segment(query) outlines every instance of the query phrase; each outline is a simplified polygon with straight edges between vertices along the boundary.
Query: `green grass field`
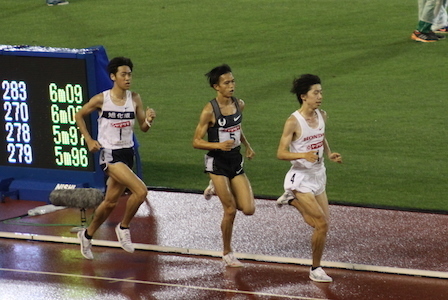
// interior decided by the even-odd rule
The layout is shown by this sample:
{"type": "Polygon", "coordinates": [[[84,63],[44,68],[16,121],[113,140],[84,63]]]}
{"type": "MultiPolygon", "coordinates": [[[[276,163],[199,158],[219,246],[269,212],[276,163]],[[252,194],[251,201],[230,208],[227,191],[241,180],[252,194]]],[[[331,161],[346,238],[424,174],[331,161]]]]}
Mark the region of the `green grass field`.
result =
{"type": "Polygon", "coordinates": [[[276,150],[285,119],[299,106],[289,91],[292,79],[303,73],[315,73],[323,79],[324,108],[328,113],[327,137],[333,150],[343,154],[344,164],[337,165],[327,160],[328,184],[327,190],[330,200],[346,203],[448,211],[446,191],[447,165],[447,150],[446,57],[448,41],[427,44],[412,42],[410,35],[417,22],[417,1],[381,0],[246,0],[217,2],[208,0],[186,1],[137,0],[129,1],[105,0],[71,0],[69,6],[47,7],[44,0],[3,0],[0,6],[0,44],[82,48],[103,44],[110,58],[121,55],[131,57],[135,64],[133,90],[140,93],[145,103],[157,110],[158,117],[150,134],[138,134],[146,185],[197,190],[204,189],[208,181],[203,171],[203,151],[192,149],[191,142],[201,109],[215,94],[202,75],[218,64],[227,63],[232,67],[237,81],[237,95],[246,102],[244,130],[257,155],[253,161],[246,161],[245,168],[256,195],[275,197],[282,193],[283,177],[291,164],[276,159],[276,150]]]}

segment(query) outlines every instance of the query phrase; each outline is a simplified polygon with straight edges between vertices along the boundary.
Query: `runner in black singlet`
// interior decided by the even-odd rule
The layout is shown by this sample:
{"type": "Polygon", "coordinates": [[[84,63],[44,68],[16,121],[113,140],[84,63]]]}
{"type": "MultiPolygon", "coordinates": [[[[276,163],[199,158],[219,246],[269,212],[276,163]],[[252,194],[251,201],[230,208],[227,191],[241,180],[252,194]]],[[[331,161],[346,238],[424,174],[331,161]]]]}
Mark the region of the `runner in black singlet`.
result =
{"type": "Polygon", "coordinates": [[[245,145],[245,157],[251,159],[255,154],[244,134],[241,125],[244,102],[240,99],[233,97],[235,89],[235,81],[229,65],[222,65],[212,69],[207,75],[210,85],[217,93],[216,98],[207,103],[201,112],[200,119],[195,131],[193,142],[193,148],[210,151],[205,155],[205,172],[209,173],[210,178],[213,183],[215,191],[223,206],[224,214],[221,224],[223,243],[223,259],[226,265],[232,267],[241,267],[242,265],[234,256],[231,245],[233,225],[237,210],[241,211],[246,215],[252,215],[255,211],[254,197],[250,183],[243,169],[243,158],[240,152],[241,144],[245,145]],[[203,139],[207,133],[208,141],[203,139]]]}

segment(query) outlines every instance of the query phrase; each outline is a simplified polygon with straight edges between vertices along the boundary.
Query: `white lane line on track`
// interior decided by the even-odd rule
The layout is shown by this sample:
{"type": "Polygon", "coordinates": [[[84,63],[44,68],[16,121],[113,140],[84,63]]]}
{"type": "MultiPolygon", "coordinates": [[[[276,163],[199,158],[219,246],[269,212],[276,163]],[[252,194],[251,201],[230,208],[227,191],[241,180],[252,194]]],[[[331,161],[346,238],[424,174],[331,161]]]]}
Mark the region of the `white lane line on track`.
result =
{"type": "MultiPolygon", "coordinates": [[[[350,270],[375,272],[402,275],[419,276],[434,278],[439,278],[448,279],[448,272],[422,270],[383,266],[368,265],[340,262],[322,261],[322,266],[325,267],[350,270]]],[[[222,257],[222,252],[218,251],[163,246],[137,243],[133,243],[136,250],[154,251],[159,252],[172,253],[218,257],[222,257]]],[[[72,244],[79,244],[78,238],[44,235],[4,232],[0,232],[0,238],[25,239],[25,240],[42,241],[56,242],[72,244]]],[[[247,253],[240,253],[234,252],[235,256],[240,259],[246,259],[264,262],[284,263],[311,266],[311,260],[295,258],[253,254],[247,253]]],[[[116,248],[120,248],[120,244],[116,241],[97,240],[93,239],[92,244],[96,246],[100,246],[116,248]]]]}
{"type": "Polygon", "coordinates": [[[124,282],[160,286],[171,287],[210,291],[230,293],[272,297],[292,299],[307,300],[330,300],[326,298],[314,298],[298,296],[283,295],[267,293],[227,289],[216,288],[184,285],[159,282],[145,281],[141,280],[104,277],[86,275],[74,274],[51,272],[40,271],[20,270],[4,268],[0,268],[0,271],[22,273],[42,275],[47,275],[80,278],[98,280],[116,282],[124,282]]]}

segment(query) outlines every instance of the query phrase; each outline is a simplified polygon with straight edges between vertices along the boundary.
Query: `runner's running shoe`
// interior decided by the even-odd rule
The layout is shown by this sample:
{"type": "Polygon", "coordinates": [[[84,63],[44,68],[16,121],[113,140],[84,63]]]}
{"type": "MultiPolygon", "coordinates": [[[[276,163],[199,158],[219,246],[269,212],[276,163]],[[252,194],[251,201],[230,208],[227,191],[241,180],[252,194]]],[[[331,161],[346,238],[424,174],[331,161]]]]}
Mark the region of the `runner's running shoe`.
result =
{"type": "Polygon", "coordinates": [[[77,233],[79,241],[80,241],[81,253],[85,258],[91,260],[93,259],[93,255],[91,251],[92,243],[91,245],[91,240],[90,240],[85,237],[85,233],[87,229],[83,229],[77,233]]]}
{"type": "Polygon", "coordinates": [[[334,280],[329,276],[327,275],[324,270],[320,267],[319,267],[314,270],[313,271],[310,267],[310,273],[309,278],[314,281],[319,282],[331,282],[334,280]]]}
{"type": "Polygon", "coordinates": [[[226,266],[231,267],[243,267],[243,264],[234,256],[233,252],[231,252],[222,257],[223,261],[225,262],[226,266]]]}
{"type": "Polygon", "coordinates": [[[288,191],[285,191],[276,201],[278,205],[287,205],[295,198],[293,194],[288,191]]]}
{"type": "Polygon", "coordinates": [[[122,248],[126,251],[130,253],[133,253],[134,251],[134,247],[131,240],[130,231],[129,229],[122,229],[120,228],[120,224],[118,224],[115,229],[118,240],[120,243],[122,248]]]}
{"type": "Polygon", "coordinates": [[[209,184],[206,189],[205,189],[203,194],[205,199],[208,200],[210,200],[212,196],[216,194],[215,191],[214,186],[212,180],[211,181],[210,179],[209,184]]]}

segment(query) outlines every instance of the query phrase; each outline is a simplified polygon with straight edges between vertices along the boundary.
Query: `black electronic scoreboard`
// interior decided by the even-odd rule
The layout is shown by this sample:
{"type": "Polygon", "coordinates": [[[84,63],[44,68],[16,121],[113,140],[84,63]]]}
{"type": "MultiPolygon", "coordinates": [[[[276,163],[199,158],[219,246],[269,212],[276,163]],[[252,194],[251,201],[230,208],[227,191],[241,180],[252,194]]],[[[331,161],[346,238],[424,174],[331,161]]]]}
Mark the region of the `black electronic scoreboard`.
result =
{"type": "MultiPolygon", "coordinates": [[[[0,131],[0,180],[7,180],[11,182],[8,188],[18,190],[21,199],[48,201],[47,196],[54,185],[64,185],[80,187],[104,188],[104,176],[98,165],[98,161],[94,154],[89,152],[83,137],[77,128],[74,115],[92,96],[111,87],[111,81],[106,71],[108,59],[104,47],[95,47],[84,49],[77,49],[34,47],[0,46],[0,76],[1,88],[0,131]]],[[[96,137],[97,125],[94,114],[91,119],[86,121],[88,129],[96,137]]]]}

